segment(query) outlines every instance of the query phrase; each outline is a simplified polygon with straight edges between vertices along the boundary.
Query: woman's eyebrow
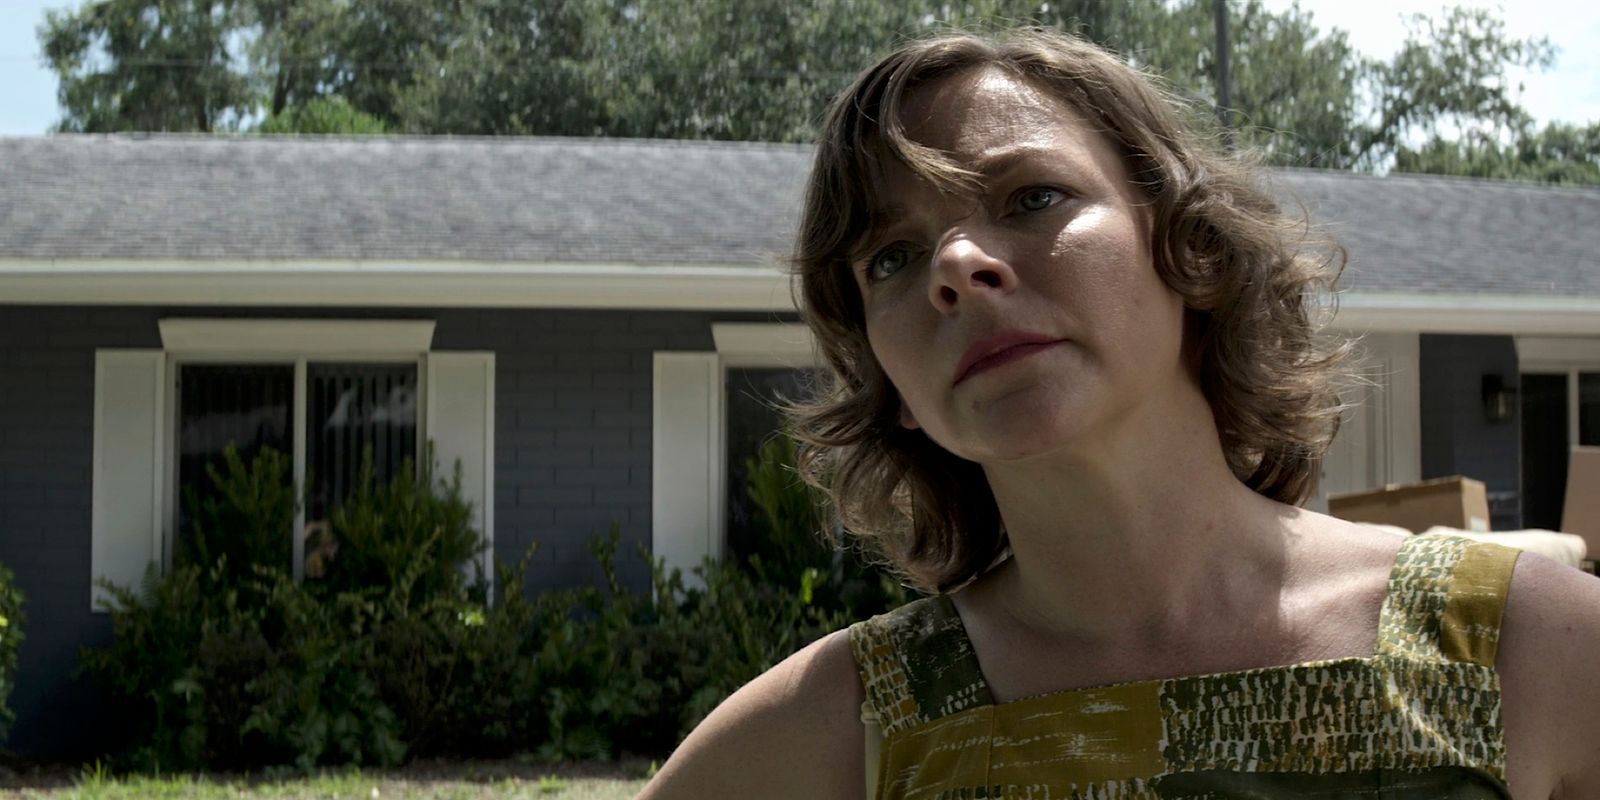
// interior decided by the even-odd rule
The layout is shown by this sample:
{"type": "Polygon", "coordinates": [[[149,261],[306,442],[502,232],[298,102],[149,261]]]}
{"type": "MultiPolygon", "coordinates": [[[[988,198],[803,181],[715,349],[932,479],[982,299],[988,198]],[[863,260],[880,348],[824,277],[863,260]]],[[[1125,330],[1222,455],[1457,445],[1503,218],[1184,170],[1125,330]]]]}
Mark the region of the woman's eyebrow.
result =
{"type": "Polygon", "coordinates": [[[1021,162],[1036,158],[1041,158],[1058,153],[1057,148],[1035,144],[1017,144],[989,151],[975,158],[971,166],[972,171],[983,176],[991,176],[1005,172],[1021,162]]]}

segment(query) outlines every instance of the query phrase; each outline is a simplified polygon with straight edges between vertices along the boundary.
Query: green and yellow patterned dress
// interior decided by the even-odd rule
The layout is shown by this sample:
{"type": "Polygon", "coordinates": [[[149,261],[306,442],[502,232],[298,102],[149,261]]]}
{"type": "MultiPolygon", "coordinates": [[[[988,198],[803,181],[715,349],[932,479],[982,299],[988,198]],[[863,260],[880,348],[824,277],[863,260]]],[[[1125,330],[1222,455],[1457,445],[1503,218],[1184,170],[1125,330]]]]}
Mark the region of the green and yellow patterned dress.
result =
{"type": "Polygon", "coordinates": [[[1375,655],[1060,692],[995,704],[949,596],[929,597],[850,628],[850,641],[867,693],[867,705],[879,718],[884,735],[874,798],[945,800],[988,798],[1023,800],[1374,798],[1389,800],[1472,800],[1508,797],[1499,686],[1494,664],[1501,614],[1518,550],[1447,536],[1418,536],[1402,544],[1388,582],[1375,655]]]}

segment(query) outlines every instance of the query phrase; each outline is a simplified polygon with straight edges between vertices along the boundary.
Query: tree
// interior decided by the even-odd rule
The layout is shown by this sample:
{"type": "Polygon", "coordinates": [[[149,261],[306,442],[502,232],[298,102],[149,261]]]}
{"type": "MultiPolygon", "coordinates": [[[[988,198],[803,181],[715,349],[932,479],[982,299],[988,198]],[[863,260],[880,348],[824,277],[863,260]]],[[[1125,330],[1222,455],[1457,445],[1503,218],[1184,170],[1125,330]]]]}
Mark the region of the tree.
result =
{"type": "MultiPolygon", "coordinates": [[[[265,131],[554,135],[809,141],[828,101],[859,69],[906,38],[944,29],[1030,23],[1070,30],[1114,48],[1192,102],[1195,120],[1208,124],[1214,103],[1212,2],[1208,0],[964,0],[513,0],[97,0],[69,13],[51,12],[40,34],[61,80],[62,130],[229,130],[256,124],[265,131]]],[[[1272,164],[1367,170],[1422,163],[1423,151],[1404,148],[1420,134],[1438,139],[1443,131],[1464,131],[1461,148],[1479,148],[1526,130],[1531,124],[1511,92],[1508,68],[1549,64],[1549,44],[1508,38],[1501,20],[1481,9],[1453,9],[1434,19],[1414,16],[1407,44],[1389,61],[1372,61],[1353,51],[1343,31],[1322,32],[1300,8],[1272,13],[1258,0],[1231,3],[1234,114],[1242,144],[1260,150],[1272,164]]],[[[1472,159],[1449,161],[1440,143],[1425,158],[1437,168],[1472,159]]]]}
{"type": "Polygon", "coordinates": [[[1405,136],[1417,130],[1437,137],[1440,128],[1507,130],[1523,129],[1529,122],[1528,115],[1513,98],[1506,70],[1512,66],[1547,67],[1553,58],[1553,48],[1544,40],[1513,40],[1505,38],[1504,23],[1485,9],[1454,8],[1440,21],[1416,14],[1410,19],[1408,40],[1390,62],[1376,66],[1373,73],[1376,120],[1362,129],[1356,144],[1354,165],[1369,166],[1398,151],[1405,136]]]}
{"type": "Polygon", "coordinates": [[[315,97],[299,105],[287,107],[279,113],[268,116],[254,129],[258,134],[318,134],[325,135],[382,134],[387,132],[387,127],[382,120],[357,110],[341,97],[315,97]]]}
{"type": "MultiPolygon", "coordinates": [[[[454,13],[437,21],[449,27],[449,35],[434,43],[415,36],[407,54],[412,69],[386,85],[365,80],[373,110],[390,115],[397,127],[414,132],[472,134],[627,135],[608,115],[611,97],[627,93],[619,75],[617,86],[608,89],[608,43],[620,43],[616,4],[599,0],[549,0],[537,4],[514,0],[479,0],[457,4],[454,13]]],[[[373,9],[363,24],[378,28],[390,27],[373,9]]],[[[406,3],[390,3],[390,14],[406,3]]]]}
{"type": "Polygon", "coordinates": [[[155,131],[172,130],[205,132],[234,129],[253,108],[254,98],[228,42],[243,22],[235,0],[98,0],[71,12],[49,10],[40,32],[44,53],[61,80],[57,98],[67,115],[57,126],[62,131],[100,132],[130,130],[155,131]]]}
{"type": "MultiPolygon", "coordinates": [[[[1271,164],[1339,168],[1352,167],[1355,133],[1360,124],[1361,92],[1370,64],[1351,48],[1343,31],[1320,32],[1309,14],[1296,7],[1280,14],[1267,12],[1256,0],[1235,7],[1235,18],[1231,22],[1232,111],[1240,130],[1240,145],[1258,149],[1271,164]]],[[[1201,55],[1189,68],[1185,78],[1192,91],[1209,103],[1214,102],[1215,41],[1205,37],[1192,45],[1201,55]]],[[[1193,3],[1188,13],[1200,11],[1206,3],[1193,3]]]]}
{"type": "Polygon", "coordinates": [[[1560,184],[1600,185],[1600,121],[1586,126],[1551,124],[1540,130],[1529,128],[1518,132],[1506,142],[1482,132],[1471,132],[1458,141],[1435,137],[1419,148],[1401,148],[1396,156],[1395,170],[1401,172],[1427,173],[1560,184]]]}
{"type": "MultiPolygon", "coordinates": [[[[248,59],[248,75],[268,118],[278,118],[297,107],[315,102],[333,91],[348,65],[330,57],[330,50],[347,51],[329,44],[347,40],[346,4],[332,0],[249,0],[237,21],[247,24],[254,34],[246,48],[248,59]]],[[[242,28],[236,33],[243,35],[248,32],[242,28]]]]}

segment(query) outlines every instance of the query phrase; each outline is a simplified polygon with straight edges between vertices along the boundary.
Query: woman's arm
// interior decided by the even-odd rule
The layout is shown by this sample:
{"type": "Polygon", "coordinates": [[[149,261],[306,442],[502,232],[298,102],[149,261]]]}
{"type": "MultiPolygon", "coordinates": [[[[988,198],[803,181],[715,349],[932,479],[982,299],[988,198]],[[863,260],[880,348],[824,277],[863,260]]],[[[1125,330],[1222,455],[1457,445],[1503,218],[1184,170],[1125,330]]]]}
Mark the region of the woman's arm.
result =
{"type": "Polygon", "coordinates": [[[1519,558],[1507,598],[1497,669],[1501,678],[1510,789],[1519,800],[1570,800],[1600,797],[1600,579],[1540,556],[1524,552],[1519,558]]]}
{"type": "Polygon", "coordinates": [[[859,715],[863,692],[845,631],[838,631],[803,649],[743,687],[720,705],[688,736],[641,794],[637,800],[702,800],[706,798],[838,798],[848,800],[864,798],[864,737],[859,715]]]}

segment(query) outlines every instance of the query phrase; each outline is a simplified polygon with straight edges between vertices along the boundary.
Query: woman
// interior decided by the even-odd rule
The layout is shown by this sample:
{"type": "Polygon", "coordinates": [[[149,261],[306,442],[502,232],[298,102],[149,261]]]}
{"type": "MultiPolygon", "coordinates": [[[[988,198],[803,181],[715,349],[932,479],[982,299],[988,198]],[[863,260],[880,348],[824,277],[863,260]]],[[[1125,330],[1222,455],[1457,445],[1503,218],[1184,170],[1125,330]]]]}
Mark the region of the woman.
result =
{"type": "Polygon", "coordinates": [[[911,44],[869,70],[835,103],[823,129],[797,251],[806,314],[833,377],[827,393],[796,416],[810,476],[828,489],[848,529],[873,541],[908,578],[940,594],[814,643],[740,690],[688,737],[642,797],[919,797],[1600,797],[1600,683],[1592,669],[1600,634],[1600,581],[1538,557],[1446,537],[1400,538],[1301,509],[1340,412],[1331,383],[1341,352],[1319,352],[1308,301],[1332,282],[1319,262],[1296,253],[1289,226],[1241,168],[1204,150],[1149,81],[1094,46],[1059,34],[1028,30],[993,39],[958,36],[911,44]]]}

